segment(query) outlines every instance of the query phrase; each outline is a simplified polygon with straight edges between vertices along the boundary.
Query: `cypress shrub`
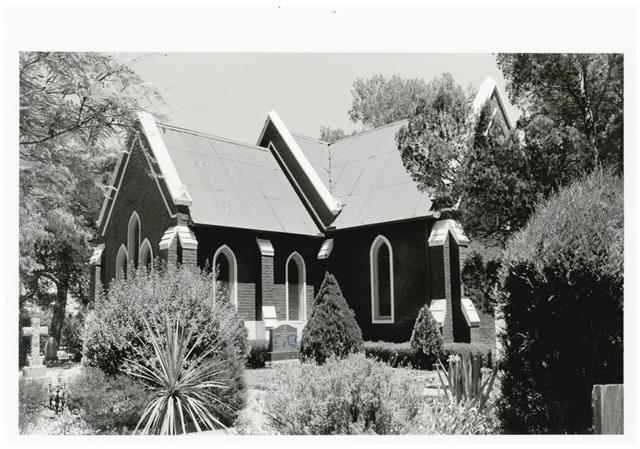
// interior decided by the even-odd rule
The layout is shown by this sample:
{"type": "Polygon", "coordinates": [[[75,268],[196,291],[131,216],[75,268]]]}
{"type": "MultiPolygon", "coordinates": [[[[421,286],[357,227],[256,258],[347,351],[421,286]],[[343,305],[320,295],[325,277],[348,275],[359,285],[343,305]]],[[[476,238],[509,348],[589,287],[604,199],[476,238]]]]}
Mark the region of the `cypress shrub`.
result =
{"type": "Polygon", "coordinates": [[[421,365],[428,367],[432,367],[435,362],[440,356],[443,350],[443,339],[438,324],[432,315],[429,306],[425,304],[420,310],[414,326],[410,341],[411,347],[416,353],[417,359],[421,365]]]}
{"type": "Polygon", "coordinates": [[[606,170],[597,170],[574,183],[540,205],[525,228],[516,234],[507,244],[500,274],[500,301],[505,327],[501,336],[503,351],[502,401],[499,406],[499,416],[506,433],[585,433],[590,431],[592,423],[591,391],[594,384],[623,383],[623,181],[606,170]]]}
{"type": "Polygon", "coordinates": [[[331,354],[341,358],[353,353],[363,351],[363,340],[361,331],[354,317],[354,313],[349,307],[334,276],[327,272],[314,302],[311,316],[303,331],[300,348],[302,358],[314,360],[317,364],[323,364],[331,354]]]}

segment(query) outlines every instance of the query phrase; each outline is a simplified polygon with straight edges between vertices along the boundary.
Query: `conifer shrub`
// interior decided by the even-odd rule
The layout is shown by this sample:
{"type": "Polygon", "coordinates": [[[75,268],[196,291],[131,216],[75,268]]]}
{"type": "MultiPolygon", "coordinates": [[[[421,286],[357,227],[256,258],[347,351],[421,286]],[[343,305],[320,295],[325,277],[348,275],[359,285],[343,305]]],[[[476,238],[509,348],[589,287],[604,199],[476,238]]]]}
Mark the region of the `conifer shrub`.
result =
{"type": "Polygon", "coordinates": [[[411,347],[416,353],[416,360],[421,367],[432,367],[435,362],[441,356],[443,349],[443,339],[438,324],[432,314],[428,305],[425,304],[419,311],[410,340],[411,347]]]}
{"type": "Polygon", "coordinates": [[[363,340],[361,331],[354,317],[354,313],[349,307],[334,276],[327,272],[314,302],[311,316],[303,331],[300,348],[302,358],[314,360],[317,364],[323,364],[329,356],[334,355],[341,358],[353,353],[363,351],[363,340]]]}
{"type": "MultiPolygon", "coordinates": [[[[128,359],[141,362],[141,341],[135,336],[145,334],[144,319],[157,328],[166,317],[171,320],[180,320],[203,337],[191,355],[195,357],[214,346],[211,356],[223,361],[226,367],[228,387],[220,394],[230,410],[241,410],[245,400],[244,367],[248,351],[247,332],[233,305],[223,296],[212,297],[213,275],[204,273],[194,268],[183,266],[162,265],[151,271],[130,272],[127,277],[111,284],[106,295],[97,299],[93,310],[88,314],[84,331],[84,354],[87,364],[99,368],[110,377],[123,373],[124,362],[128,359]]],[[[235,418],[234,414],[220,418],[225,425],[231,425],[235,418]]]]}
{"type": "Polygon", "coordinates": [[[507,244],[500,274],[500,306],[505,328],[500,337],[502,341],[502,400],[499,406],[499,416],[505,433],[588,433],[592,425],[591,392],[594,384],[623,383],[623,181],[606,170],[597,170],[562,190],[538,207],[525,228],[516,234],[507,244]]]}

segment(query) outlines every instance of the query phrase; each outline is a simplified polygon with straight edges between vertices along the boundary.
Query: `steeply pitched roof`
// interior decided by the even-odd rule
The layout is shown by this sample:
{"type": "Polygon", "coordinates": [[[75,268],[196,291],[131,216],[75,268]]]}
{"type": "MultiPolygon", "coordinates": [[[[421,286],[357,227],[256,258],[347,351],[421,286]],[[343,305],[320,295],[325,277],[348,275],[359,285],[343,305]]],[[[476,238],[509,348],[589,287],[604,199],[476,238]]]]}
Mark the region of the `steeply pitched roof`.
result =
{"type": "Polygon", "coordinates": [[[299,135],[295,135],[298,144],[318,173],[323,173],[332,194],[342,202],[342,210],[332,224],[336,229],[341,229],[427,216],[431,214],[431,199],[428,194],[419,191],[416,184],[404,168],[395,139],[396,133],[407,121],[402,121],[347,137],[331,144],[322,143],[299,135]]]}
{"type": "Polygon", "coordinates": [[[268,149],[233,141],[163,124],[157,124],[160,134],[181,181],[192,200],[189,210],[194,224],[211,225],[307,235],[318,235],[320,231],[272,154],[268,149]]]}

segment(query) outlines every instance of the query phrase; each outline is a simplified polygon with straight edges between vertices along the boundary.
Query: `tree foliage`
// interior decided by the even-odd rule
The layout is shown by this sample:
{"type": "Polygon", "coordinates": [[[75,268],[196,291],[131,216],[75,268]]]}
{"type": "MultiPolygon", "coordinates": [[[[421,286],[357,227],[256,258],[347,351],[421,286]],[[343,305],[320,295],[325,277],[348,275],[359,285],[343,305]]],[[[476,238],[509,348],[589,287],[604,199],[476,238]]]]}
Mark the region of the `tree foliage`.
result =
{"type": "Polygon", "coordinates": [[[512,101],[525,113],[521,126],[525,126],[532,119],[539,116],[548,117],[557,129],[573,128],[589,142],[591,163],[596,166],[599,160],[608,165],[616,165],[620,173],[623,167],[623,116],[624,58],[622,54],[533,54],[510,53],[497,55],[497,62],[507,81],[506,87],[512,101]]]}
{"type": "Polygon", "coordinates": [[[350,135],[355,135],[358,131],[352,131],[351,134],[347,134],[343,129],[339,128],[332,128],[328,126],[322,126],[320,129],[320,134],[319,139],[325,142],[329,143],[333,143],[346,137],[350,135]]]}
{"type": "Polygon", "coordinates": [[[123,144],[123,137],[133,122],[137,110],[161,104],[161,97],[157,90],[141,80],[128,64],[109,55],[97,53],[21,52],[20,57],[20,142],[19,151],[20,169],[19,192],[21,294],[32,299],[42,299],[42,305],[52,304],[47,298],[55,291],[54,312],[50,333],[59,341],[68,292],[82,296],[86,262],[89,255],[89,242],[94,238],[95,224],[103,197],[101,190],[123,144]]]}
{"type": "Polygon", "coordinates": [[[455,83],[451,75],[446,73],[441,78],[435,79],[427,85],[414,110],[409,117],[408,124],[400,129],[396,137],[404,166],[420,189],[429,192],[434,199],[434,208],[451,207],[460,195],[461,180],[460,173],[463,166],[469,135],[471,108],[463,89],[455,83]]]}
{"type": "Polygon", "coordinates": [[[349,113],[350,120],[355,123],[359,122],[367,128],[374,128],[407,118],[414,109],[419,98],[425,96],[428,89],[427,84],[421,79],[403,79],[398,75],[394,75],[389,78],[379,74],[367,79],[359,78],[354,81],[352,89],[352,103],[349,113]]]}

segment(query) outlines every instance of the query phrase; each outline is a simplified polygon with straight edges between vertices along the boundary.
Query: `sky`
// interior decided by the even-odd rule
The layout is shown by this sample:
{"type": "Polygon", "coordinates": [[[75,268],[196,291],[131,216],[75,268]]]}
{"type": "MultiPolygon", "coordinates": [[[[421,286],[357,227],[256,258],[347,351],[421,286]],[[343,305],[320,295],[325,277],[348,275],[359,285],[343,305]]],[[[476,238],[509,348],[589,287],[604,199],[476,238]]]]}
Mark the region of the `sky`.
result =
{"type": "MultiPolygon", "coordinates": [[[[269,111],[274,110],[280,115],[290,131],[316,138],[322,125],[349,131],[362,129],[361,125],[352,123],[347,115],[351,105],[351,88],[355,78],[369,78],[376,74],[388,76],[397,74],[404,78],[421,78],[428,81],[448,71],[464,89],[471,83],[477,88],[487,76],[493,77],[505,93],[504,80],[492,54],[433,54],[315,53],[148,53],[125,56],[138,59],[132,66],[144,81],[152,83],[161,91],[170,111],[169,123],[178,126],[240,141],[255,144],[269,111]]],[[[508,105],[509,112],[514,120],[519,116],[517,109],[508,105]]]]}

